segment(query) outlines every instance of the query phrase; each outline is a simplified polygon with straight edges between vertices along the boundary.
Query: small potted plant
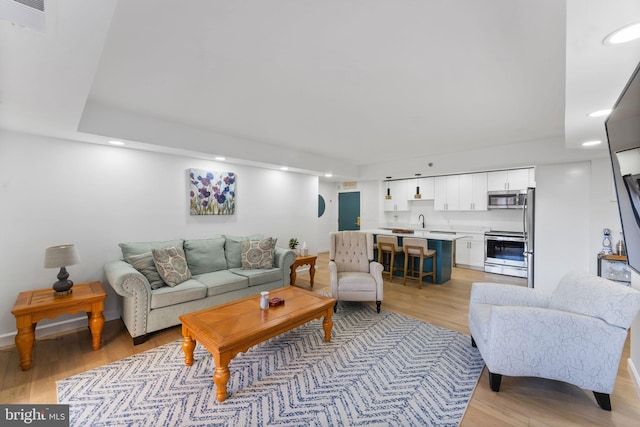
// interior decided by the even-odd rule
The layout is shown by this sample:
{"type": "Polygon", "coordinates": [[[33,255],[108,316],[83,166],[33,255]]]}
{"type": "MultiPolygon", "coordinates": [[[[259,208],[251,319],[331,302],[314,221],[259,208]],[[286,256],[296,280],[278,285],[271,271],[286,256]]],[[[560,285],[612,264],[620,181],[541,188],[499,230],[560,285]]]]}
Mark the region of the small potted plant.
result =
{"type": "Polygon", "coordinates": [[[297,238],[291,238],[289,241],[289,248],[292,250],[296,251],[298,245],[298,241],[297,238]]]}

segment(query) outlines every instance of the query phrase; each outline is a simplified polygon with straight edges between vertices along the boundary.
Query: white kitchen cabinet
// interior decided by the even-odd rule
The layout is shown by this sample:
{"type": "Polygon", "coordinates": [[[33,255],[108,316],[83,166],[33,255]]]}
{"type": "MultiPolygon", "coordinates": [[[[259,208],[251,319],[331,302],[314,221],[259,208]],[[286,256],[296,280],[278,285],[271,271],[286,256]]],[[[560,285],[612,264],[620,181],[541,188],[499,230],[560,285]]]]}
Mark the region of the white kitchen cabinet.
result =
{"type": "Polygon", "coordinates": [[[460,210],[460,175],[450,175],[448,176],[440,176],[435,178],[435,186],[434,209],[442,211],[451,210],[460,210]]]}
{"type": "Polygon", "coordinates": [[[468,174],[460,175],[460,210],[482,211],[487,210],[487,173],[475,173],[473,174],[468,174]]]}
{"type": "Polygon", "coordinates": [[[456,240],[456,244],[455,265],[461,267],[468,267],[483,270],[484,268],[484,260],[485,256],[484,251],[484,234],[468,234],[463,238],[456,240]]]}
{"type": "Polygon", "coordinates": [[[519,169],[500,171],[496,171],[488,172],[488,191],[513,190],[523,190],[528,188],[533,180],[533,169],[528,168],[526,169],[519,169]]]}
{"type": "Polygon", "coordinates": [[[390,200],[386,199],[387,182],[384,182],[384,211],[409,211],[409,203],[407,199],[407,180],[399,180],[397,181],[392,181],[388,183],[390,191],[392,197],[390,200]]]}
{"type": "Polygon", "coordinates": [[[414,200],[433,200],[435,196],[435,177],[425,177],[424,178],[412,179],[407,180],[408,185],[407,188],[407,197],[409,201],[414,200]],[[419,199],[415,199],[416,192],[416,188],[419,184],[420,189],[420,193],[422,197],[419,199]]]}

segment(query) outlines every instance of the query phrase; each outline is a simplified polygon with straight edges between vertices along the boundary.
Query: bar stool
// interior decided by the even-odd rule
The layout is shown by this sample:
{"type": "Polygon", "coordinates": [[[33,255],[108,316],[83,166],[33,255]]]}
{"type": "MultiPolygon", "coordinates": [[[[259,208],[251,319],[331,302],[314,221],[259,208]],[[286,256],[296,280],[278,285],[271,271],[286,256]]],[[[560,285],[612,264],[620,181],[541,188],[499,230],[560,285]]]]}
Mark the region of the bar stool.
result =
{"type": "Polygon", "coordinates": [[[403,284],[406,285],[407,277],[418,280],[420,290],[421,288],[422,278],[426,276],[431,276],[434,284],[436,281],[436,250],[428,249],[428,240],[421,238],[403,238],[404,262],[404,280],[403,284]],[[432,258],[432,271],[428,272],[424,272],[424,259],[432,258]],[[415,271],[415,266],[416,258],[419,258],[419,270],[415,271]],[[411,264],[409,269],[409,260],[411,264]]]}
{"type": "Polygon", "coordinates": [[[381,274],[389,274],[389,280],[392,281],[394,271],[398,270],[402,272],[402,267],[395,267],[395,255],[403,253],[403,247],[399,246],[397,236],[387,236],[377,235],[378,262],[386,268],[381,274]],[[384,262],[386,257],[388,264],[384,262]],[[388,265],[388,271],[386,270],[388,265]]]}

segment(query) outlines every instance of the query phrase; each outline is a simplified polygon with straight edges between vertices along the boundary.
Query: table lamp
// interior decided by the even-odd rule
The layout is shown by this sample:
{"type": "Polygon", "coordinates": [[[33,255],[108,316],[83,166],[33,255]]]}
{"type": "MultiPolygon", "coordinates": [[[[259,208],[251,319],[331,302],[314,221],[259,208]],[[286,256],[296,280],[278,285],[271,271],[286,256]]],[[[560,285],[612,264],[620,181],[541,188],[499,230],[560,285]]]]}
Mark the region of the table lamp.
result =
{"type": "Polygon", "coordinates": [[[57,276],[58,281],[53,284],[54,294],[57,296],[69,295],[72,291],[73,282],[68,279],[69,275],[66,269],[66,266],[77,264],[81,261],[76,246],[73,244],[67,244],[65,245],[54,246],[46,249],[44,265],[45,268],[61,268],[57,276]]]}

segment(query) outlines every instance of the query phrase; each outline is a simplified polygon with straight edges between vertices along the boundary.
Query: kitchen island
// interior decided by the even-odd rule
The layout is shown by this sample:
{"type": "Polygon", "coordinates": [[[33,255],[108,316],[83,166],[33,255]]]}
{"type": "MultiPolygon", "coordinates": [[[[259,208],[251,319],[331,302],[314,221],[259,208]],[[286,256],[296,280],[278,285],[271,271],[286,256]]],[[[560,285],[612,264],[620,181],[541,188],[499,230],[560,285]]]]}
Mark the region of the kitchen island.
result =
{"type": "MultiPolygon", "coordinates": [[[[418,230],[411,230],[396,232],[396,230],[382,229],[374,229],[370,230],[361,230],[373,234],[375,243],[378,235],[389,235],[398,237],[399,245],[402,245],[403,238],[407,237],[428,239],[428,248],[436,250],[436,255],[435,259],[436,267],[436,284],[443,284],[450,280],[454,261],[454,244],[455,240],[466,237],[466,235],[453,232],[437,232],[418,230]]],[[[402,270],[404,269],[404,254],[400,254],[395,257],[394,264],[402,270]]],[[[429,259],[425,259],[425,263],[423,268],[426,273],[432,271],[432,261],[429,259]]],[[[431,282],[431,277],[427,276],[423,278],[423,282],[431,282]]],[[[402,277],[402,271],[395,271],[394,276],[402,277]]],[[[377,250],[376,252],[376,261],[377,259],[377,250]]]]}

